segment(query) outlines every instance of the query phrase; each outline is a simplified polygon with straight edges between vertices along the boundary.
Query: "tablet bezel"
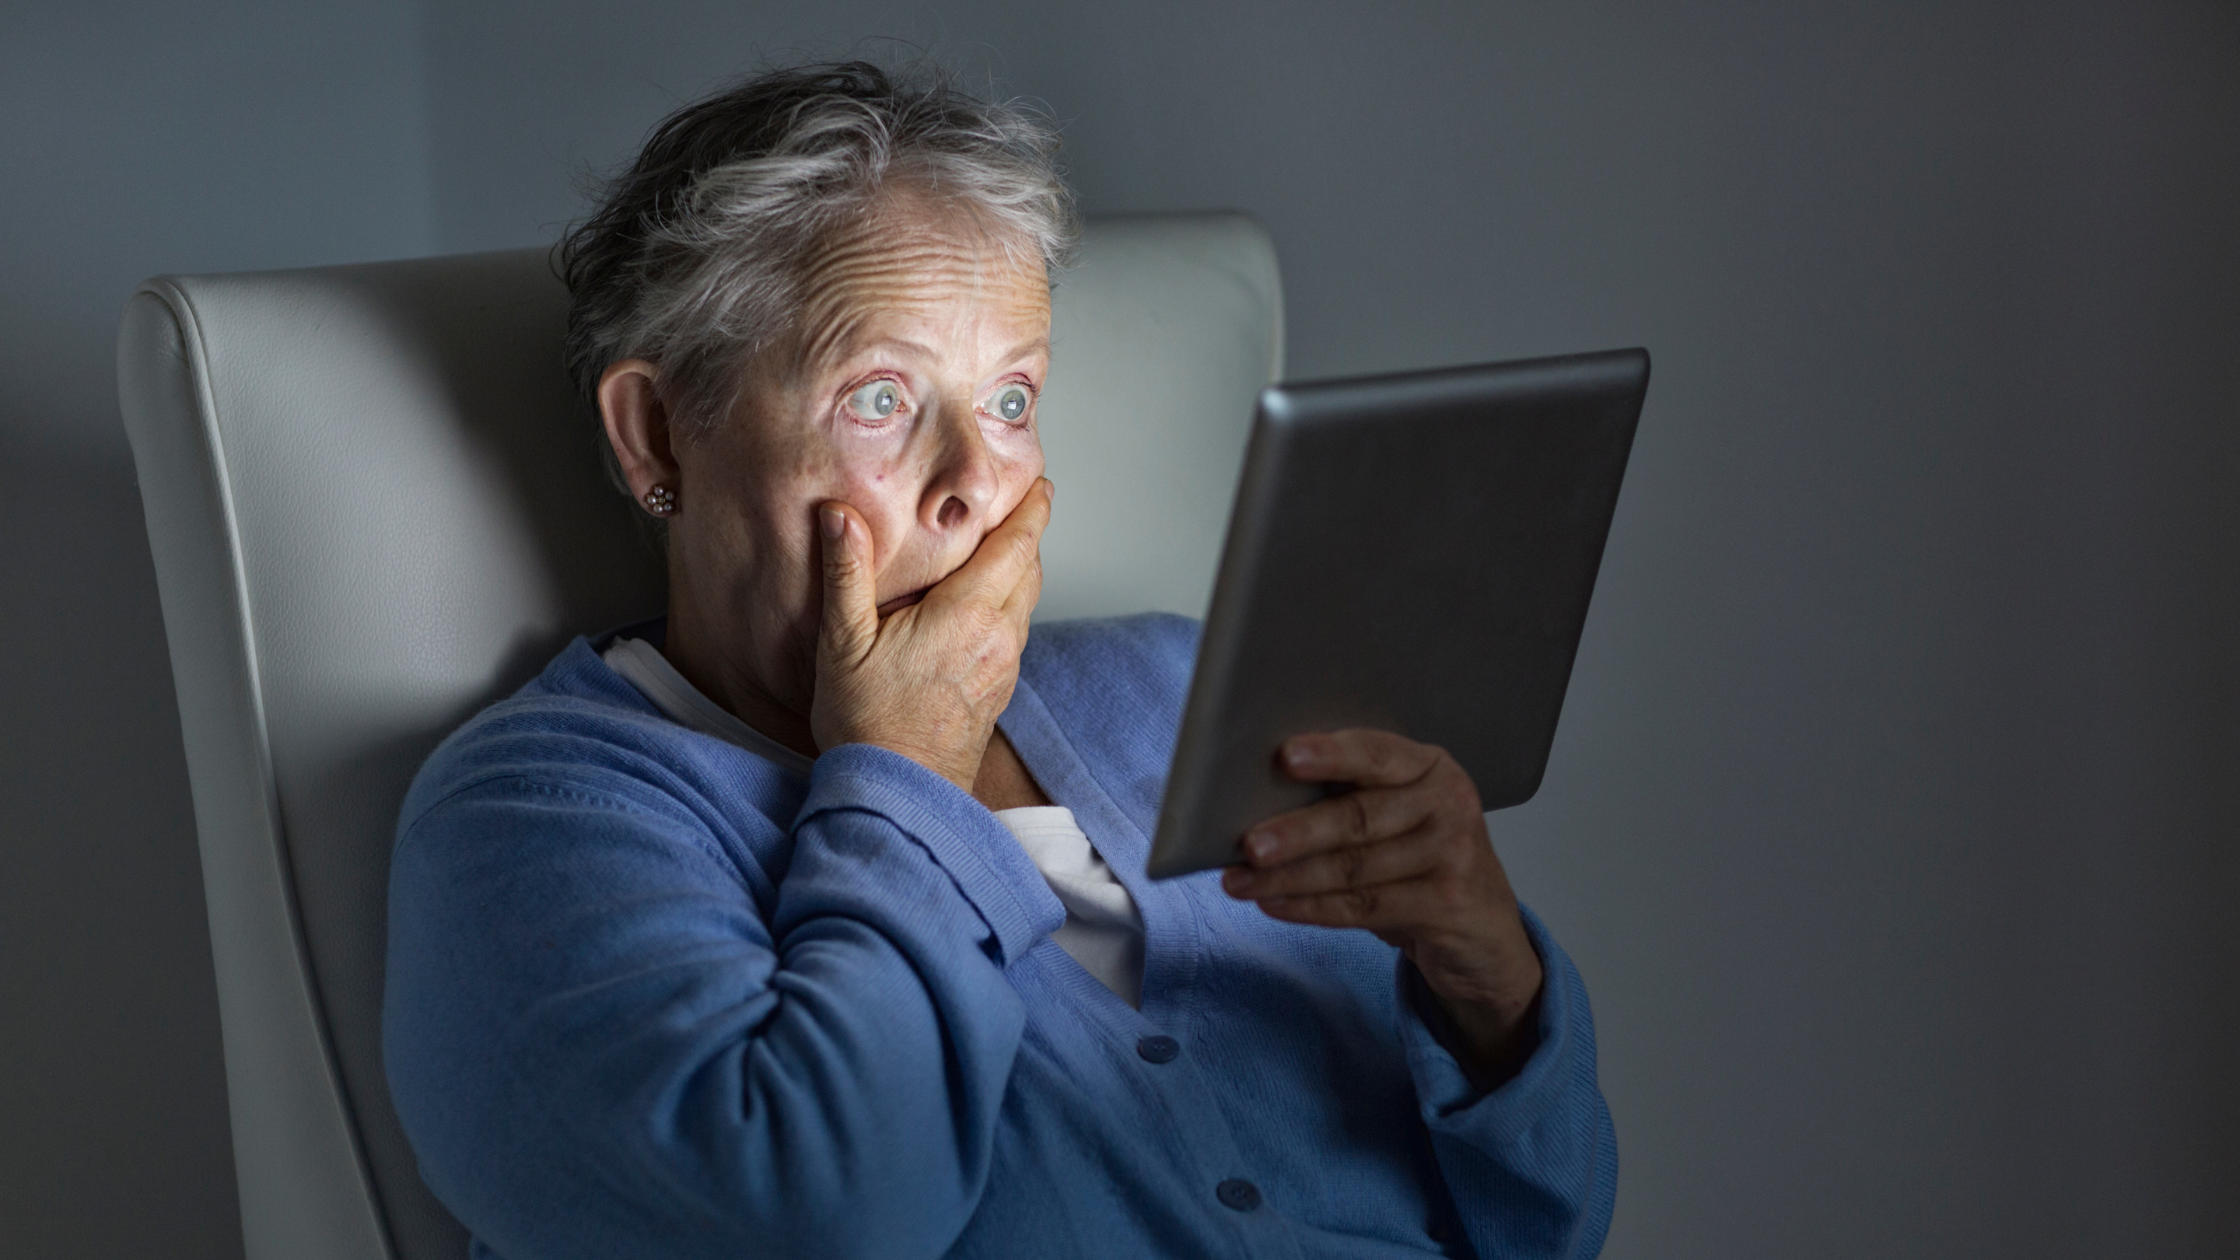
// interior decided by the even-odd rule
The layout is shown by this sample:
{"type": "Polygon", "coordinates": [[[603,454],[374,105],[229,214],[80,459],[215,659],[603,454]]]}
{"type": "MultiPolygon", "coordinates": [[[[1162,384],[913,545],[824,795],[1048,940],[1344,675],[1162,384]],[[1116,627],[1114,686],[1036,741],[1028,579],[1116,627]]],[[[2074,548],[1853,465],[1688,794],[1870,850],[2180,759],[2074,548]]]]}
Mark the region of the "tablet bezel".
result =
{"type": "Polygon", "coordinates": [[[1146,870],[1156,880],[1235,862],[1239,836],[1254,821],[1319,799],[1327,789],[1291,782],[1275,768],[1275,748],[1289,735],[1338,726],[1375,726],[1446,747],[1472,776],[1487,810],[1522,804],[1539,788],[1648,383],[1648,352],[1632,349],[1269,388],[1261,394],[1146,870]],[[1490,626],[1492,649],[1466,633],[1439,633],[1439,626],[1490,626]],[[1352,574],[1346,599],[1332,599],[1333,574],[1352,574]]]}

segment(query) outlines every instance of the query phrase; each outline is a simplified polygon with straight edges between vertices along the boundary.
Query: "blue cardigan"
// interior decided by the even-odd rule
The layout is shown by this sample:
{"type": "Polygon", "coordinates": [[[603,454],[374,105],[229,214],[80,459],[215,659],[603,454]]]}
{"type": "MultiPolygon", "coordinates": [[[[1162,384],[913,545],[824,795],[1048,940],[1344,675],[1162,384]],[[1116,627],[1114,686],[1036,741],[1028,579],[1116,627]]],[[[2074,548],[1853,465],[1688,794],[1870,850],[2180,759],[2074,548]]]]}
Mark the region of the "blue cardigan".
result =
{"type": "Polygon", "coordinates": [[[1044,791],[1074,813],[1139,905],[1147,932],[1142,1010],[1131,1009],[1048,939],[1064,911],[1003,824],[961,789],[900,755],[858,744],[824,753],[808,779],[666,719],[579,638],[522,691],[478,715],[432,754],[405,802],[392,872],[384,1046],[393,1097],[431,1188],[475,1234],[475,1255],[513,1260],[572,1257],[1204,1257],[1593,1256],[1613,1210],[1616,1140],[1597,1082],[1591,1018],[1580,976],[1532,916],[1525,922],[1547,967],[1536,1050],[1517,1078],[1480,1095],[1424,1023],[1420,983],[1395,951],[1367,933],[1284,925],[1222,894],[1214,872],[1154,884],[1141,875],[1194,654],[1192,622],[1152,617],[1036,626],[1002,728],[1044,791]]]}

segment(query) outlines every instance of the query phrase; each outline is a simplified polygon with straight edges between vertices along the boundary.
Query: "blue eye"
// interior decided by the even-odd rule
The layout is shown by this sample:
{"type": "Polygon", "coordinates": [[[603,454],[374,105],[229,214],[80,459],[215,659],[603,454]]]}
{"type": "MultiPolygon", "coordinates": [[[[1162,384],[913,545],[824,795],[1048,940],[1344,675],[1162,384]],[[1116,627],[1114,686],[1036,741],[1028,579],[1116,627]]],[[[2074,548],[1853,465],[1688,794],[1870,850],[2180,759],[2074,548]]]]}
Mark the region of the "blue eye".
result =
{"type": "Polygon", "coordinates": [[[902,396],[898,386],[892,380],[876,380],[867,383],[850,395],[847,401],[848,408],[860,419],[874,421],[890,418],[900,408],[902,396]]]}
{"type": "Polygon", "coordinates": [[[1032,400],[1032,395],[1024,386],[1013,384],[1001,388],[991,400],[991,408],[995,414],[1006,421],[1017,422],[1024,416],[1032,400]]]}

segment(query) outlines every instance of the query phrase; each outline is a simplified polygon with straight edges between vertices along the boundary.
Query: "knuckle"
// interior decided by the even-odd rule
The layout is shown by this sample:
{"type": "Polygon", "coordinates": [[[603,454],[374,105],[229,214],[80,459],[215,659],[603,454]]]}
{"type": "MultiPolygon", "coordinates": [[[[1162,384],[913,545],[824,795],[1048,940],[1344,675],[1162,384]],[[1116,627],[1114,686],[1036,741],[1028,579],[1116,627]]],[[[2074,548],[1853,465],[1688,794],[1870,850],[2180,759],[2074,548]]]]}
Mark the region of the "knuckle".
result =
{"type": "Polygon", "coordinates": [[[1473,794],[1467,781],[1449,777],[1440,783],[1436,790],[1436,799],[1439,804],[1449,810],[1457,812],[1467,812],[1473,794]]]}
{"type": "Polygon", "coordinates": [[[1371,821],[1367,806],[1358,791],[1344,795],[1343,822],[1347,838],[1356,842],[1367,839],[1370,833],[1371,821]]]}
{"type": "Polygon", "coordinates": [[[1334,857],[1341,883],[1349,886],[1359,883],[1365,873],[1367,857],[1365,850],[1358,847],[1349,847],[1339,851],[1334,857]]]}
{"type": "Polygon", "coordinates": [[[1475,788],[1469,777],[1455,761],[1442,755],[1442,759],[1431,768],[1427,785],[1434,794],[1434,799],[1444,806],[1457,807],[1466,805],[1475,799],[1475,788]]]}
{"type": "Polygon", "coordinates": [[[1459,836],[1450,836],[1435,851],[1434,869],[1442,878],[1442,884],[1458,882],[1468,871],[1473,863],[1469,845],[1459,836]]]}
{"type": "Polygon", "coordinates": [[[1465,883],[1459,879],[1445,879],[1437,882],[1432,897],[1433,910],[1443,918],[1451,921],[1462,917],[1472,910],[1473,900],[1465,883]]]}
{"type": "Polygon", "coordinates": [[[1396,758],[1396,773],[1408,775],[1413,783],[1437,783],[1441,776],[1441,763],[1437,755],[1427,755],[1421,745],[1409,749],[1407,755],[1396,758]]]}

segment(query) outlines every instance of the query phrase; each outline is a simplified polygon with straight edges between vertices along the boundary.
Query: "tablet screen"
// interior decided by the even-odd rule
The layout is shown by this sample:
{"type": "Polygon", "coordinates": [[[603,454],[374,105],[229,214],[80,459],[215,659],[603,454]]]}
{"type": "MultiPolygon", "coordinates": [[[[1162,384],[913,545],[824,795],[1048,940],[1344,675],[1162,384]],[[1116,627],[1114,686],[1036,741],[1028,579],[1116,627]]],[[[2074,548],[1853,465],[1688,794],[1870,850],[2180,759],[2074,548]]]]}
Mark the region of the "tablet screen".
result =
{"type": "Polygon", "coordinates": [[[1238,839],[1250,824],[1317,799],[1326,789],[1290,781],[1275,766],[1276,747],[1293,734],[1360,726],[1384,729],[1445,748],[1471,775],[1489,811],[1529,800],[1543,776],[1646,387],[1649,355],[1635,349],[1267,389],[1261,396],[1150,858],[1149,875],[1165,878],[1236,861],[1238,839]]]}

